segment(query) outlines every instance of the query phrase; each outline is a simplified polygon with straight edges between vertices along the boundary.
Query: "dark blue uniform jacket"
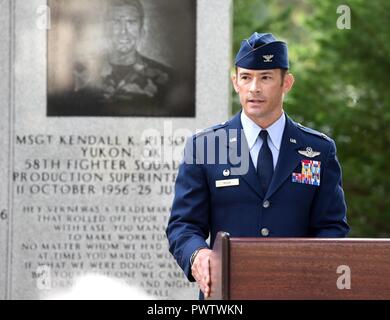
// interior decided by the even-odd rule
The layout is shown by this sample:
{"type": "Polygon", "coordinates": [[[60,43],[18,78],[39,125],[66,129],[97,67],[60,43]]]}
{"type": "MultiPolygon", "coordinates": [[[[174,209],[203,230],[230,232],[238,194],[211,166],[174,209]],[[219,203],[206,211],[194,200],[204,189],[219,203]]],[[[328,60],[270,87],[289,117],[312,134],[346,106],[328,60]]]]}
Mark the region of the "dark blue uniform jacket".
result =
{"type": "Polygon", "coordinates": [[[217,233],[221,231],[228,232],[231,237],[329,237],[333,238],[345,237],[350,230],[346,220],[346,206],[342,185],[341,169],[336,156],[336,149],[334,141],[325,135],[296,123],[287,116],[277,164],[267,194],[262,194],[259,180],[252,162],[238,112],[230,121],[205,130],[189,139],[186,146],[184,160],[180,165],[175,187],[175,194],[170,219],[166,230],[171,252],[189,280],[194,281],[191,273],[190,256],[199,247],[212,247],[217,233]],[[319,181],[306,180],[314,177],[304,176],[299,183],[296,177],[300,177],[305,161],[315,168],[319,181]],[[210,245],[205,241],[210,235],[210,245]]]}

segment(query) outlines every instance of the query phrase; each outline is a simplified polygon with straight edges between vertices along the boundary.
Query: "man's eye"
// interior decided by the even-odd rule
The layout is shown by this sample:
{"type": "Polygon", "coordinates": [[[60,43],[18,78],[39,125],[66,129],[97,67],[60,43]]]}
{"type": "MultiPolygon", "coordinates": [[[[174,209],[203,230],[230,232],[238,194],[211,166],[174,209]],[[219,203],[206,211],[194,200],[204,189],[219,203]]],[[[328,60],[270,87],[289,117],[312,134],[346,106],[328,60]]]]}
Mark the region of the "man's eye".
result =
{"type": "Polygon", "coordinates": [[[243,80],[246,80],[250,78],[247,76],[241,76],[242,81],[243,80]]]}
{"type": "Polygon", "coordinates": [[[138,23],[138,20],[132,19],[133,20],[129,20],[125,21],[128,23],[126,24],[133,25],[135,24],[138,23]]]}
{"type": "Polygon", "coordinates": [[[272,78],[269,76],[263,76],[262,79],[264,80],[268,80],[272,78]]]}

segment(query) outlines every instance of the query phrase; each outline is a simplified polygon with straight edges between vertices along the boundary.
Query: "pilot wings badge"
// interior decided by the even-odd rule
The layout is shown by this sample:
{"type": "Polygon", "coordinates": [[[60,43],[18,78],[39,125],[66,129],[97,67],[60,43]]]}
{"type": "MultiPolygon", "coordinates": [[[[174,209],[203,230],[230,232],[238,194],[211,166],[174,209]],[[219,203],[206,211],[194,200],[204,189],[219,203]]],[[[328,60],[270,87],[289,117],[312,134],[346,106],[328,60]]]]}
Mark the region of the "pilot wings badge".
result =
{"type": "Polygon", "coordinates": [[[316,151],[312,151],[314,150],[310,147],[307,147],[306,150],[298,150],[298,153],[307,157],[312,158],[317,156],[321,154],[321,152],[316,151]]]}

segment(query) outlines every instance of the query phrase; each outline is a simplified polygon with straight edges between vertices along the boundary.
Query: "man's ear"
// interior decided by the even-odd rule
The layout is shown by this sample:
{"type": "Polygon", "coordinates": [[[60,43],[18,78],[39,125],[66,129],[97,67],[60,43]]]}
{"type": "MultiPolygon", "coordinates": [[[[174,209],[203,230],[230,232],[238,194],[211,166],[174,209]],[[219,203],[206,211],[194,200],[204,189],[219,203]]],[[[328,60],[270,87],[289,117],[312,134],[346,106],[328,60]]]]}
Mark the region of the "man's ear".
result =
{"type": "Polygon", "coordinates": [[[140,26],[139,31],[137,42],[137,45],[139,45],[141,41],[141,40],[145,38],[146,32],[145,26],[140,26]]]}
{"type": "Polygon", "coordinates": [[[233,73],[231,76],[231,80],[234,88],[237,94],[239,91],[239,89],[237,83],[237,77],[236,73],[233,73]]]}
{"type": "Polygon", "coordinates": [[[283,84],[283,93],[288,93],[291,89],[293,85],[295,80],[294,77],[291,73],[287,73],[285,76],[283,84]]]}

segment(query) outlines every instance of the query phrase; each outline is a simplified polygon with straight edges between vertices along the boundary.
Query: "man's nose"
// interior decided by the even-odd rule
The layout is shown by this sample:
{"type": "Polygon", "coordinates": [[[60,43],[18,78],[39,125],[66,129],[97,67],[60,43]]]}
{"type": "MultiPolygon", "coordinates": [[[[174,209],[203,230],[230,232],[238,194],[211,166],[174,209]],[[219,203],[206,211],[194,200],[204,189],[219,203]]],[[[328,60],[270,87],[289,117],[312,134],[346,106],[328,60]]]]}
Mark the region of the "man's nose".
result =
{"type": "Polygon", "coordinates": [[[127,26],[127,22],[126,21],[122,21],[121,25],[121,29],[120,31],[122,35],[125,34],[129,33],[128,32],[127,26]]]}
{"type": "Polygon", "coordinates": [[[254,93],[258,93],[261,92],[261,88],[259,82],[258,83],[257,79],[253,79],[250,85],[249,91],[254,93]]]}

